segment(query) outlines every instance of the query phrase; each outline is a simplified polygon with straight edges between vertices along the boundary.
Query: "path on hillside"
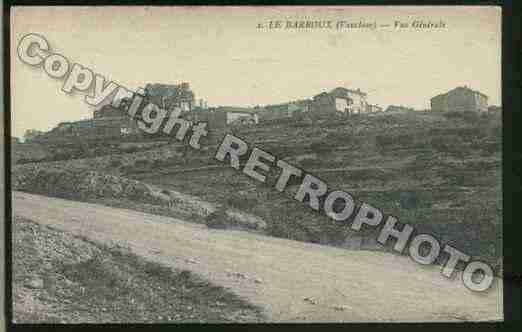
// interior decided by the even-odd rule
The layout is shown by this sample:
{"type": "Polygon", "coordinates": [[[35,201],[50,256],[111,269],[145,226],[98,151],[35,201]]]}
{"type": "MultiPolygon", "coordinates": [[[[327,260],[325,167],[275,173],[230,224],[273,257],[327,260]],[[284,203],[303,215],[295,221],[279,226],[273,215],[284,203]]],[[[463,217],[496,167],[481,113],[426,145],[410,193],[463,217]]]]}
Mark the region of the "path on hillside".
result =
{"type": "Polygon", "coordinates": [[[127,246],[135,253],[153,261],[192,271],[215,283],[229,288],[242,297],[262,307],[271,321],[341,321],[356,322],[379,321],[428,321],[497,320],[502,318],[502,285],[500,281],[495,282],[496,287],[485,294],[473,293],[465,288],[459,279],[452,281],[440,276],[439,267],[426,267],[418,265],[408,258],[381,252],[354,251],[263,236],[241,231],[208,229],[204,226],[175,219],[126,210],[17,192],[13,192],[13,214],[22,216],[36,222],[107,244],[117,244],[127,246]]]}

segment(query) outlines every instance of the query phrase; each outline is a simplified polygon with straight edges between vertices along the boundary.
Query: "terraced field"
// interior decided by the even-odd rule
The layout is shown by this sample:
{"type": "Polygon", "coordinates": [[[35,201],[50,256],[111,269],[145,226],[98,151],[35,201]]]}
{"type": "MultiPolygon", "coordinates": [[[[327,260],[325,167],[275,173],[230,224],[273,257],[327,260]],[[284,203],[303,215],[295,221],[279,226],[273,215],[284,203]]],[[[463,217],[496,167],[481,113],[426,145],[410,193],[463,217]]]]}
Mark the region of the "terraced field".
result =
{"type": "MultiPolygon", "coordinates": [[[[248,142],[250,147],[258,147],[320,178],[328,184],[330,189],[344,190],[354,195],[358,203],[364,201],[405,222],[414,225],[419,232],[428,232],[474,257],[485,260],[495,265],[497,272],[501,272],[502,196],[501,188],[502,132],[500,114],[467,114],[423,112],[364,115],[333,119],[289,119],[249,126],[230,128],[230,132],[248,142]]],[[[347,224],[334,223],[321,212],[317,212],[292,198],[301,179],[293,179],[285,192],[279,193],[273,186],[278,176],[278,168],[274,166],[267,176],[267,183],[262,184],[233,169],[227,164],[215,160],[214,155],[224,133],[214,133],[201,141],[202,150],[188,149],[178,142],[132,152],[102,156],[50,162],[31,163],[15,166],[15,173],[31,172],[33,168],[81,169],[109,173],[136,180],[162,188],[196,196],[203,200],[242,210],[262,218],[267,223],[266,234],[278,237],[351,248],[382,249],[375,241],[376,231],[351,231],[347,224]]]]}

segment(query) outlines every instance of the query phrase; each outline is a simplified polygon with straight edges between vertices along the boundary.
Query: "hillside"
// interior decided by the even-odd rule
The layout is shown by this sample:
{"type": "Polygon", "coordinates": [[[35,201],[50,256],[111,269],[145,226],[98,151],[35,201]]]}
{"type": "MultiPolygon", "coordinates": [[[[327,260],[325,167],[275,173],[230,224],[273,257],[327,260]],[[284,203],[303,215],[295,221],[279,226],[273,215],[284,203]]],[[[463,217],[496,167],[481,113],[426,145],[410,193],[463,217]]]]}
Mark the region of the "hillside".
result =
{"type": "Polygon", "coordinates": [[[95,243],[86,238],[61,231],[19,216],[15,211],[13,226],[13,316],[15,323],[162,323],[184,322],[201,323],[256,322],[263,318],[260,308],[254,307],[222,287],[216,286],[186,270],[160,264],[146,260],[120,245],[95,243]]]}
{"type": "MultiPolygon", "coordinates": [[[[229,130],[248,142],[250,147],[256,146],[322,179],[333,189],[345,190],[353,194],[358,202],[364,201],[413,225],[422,232],[427,232],[471,255],[492,263],[501,271],[502,198],[501,183],[502,137],[500,113],[479,114],[455,113],[411,112],[407,113],[358,115],[340,119],[323,119],[279,120],[254,126],[235,127],[229,130]]],[[[215,133],[212,137],[202,140],[202,149],[198,151],[185,148],[177,142],[152,148],[96,157],[76,155],[80,159],[33,163],[15,166],[12,173],[16,177],[35,169],[80,170],[93,170],[135,180],[161,188],[195,196],[204,201],[242,210],[259,217],[267,223],[265,233],[273,236],[350,248],[378,250],[382,249],[374,240],[377,235],[362,231],[354,234],[346,225],[336,223],[291,198],[299,181],[291,183],[290,189],[281,194],[272,187],[278,172],[269,173],[267,184],[263,185],[213,158],[223,134],[215,133]]],[[[30,185],[18,189],[32,191],[30,185]]]]}
{"type": "MultiPolygon", "coordinates": [[[[28,262],[17,266],[23,273],[25,268],[35,272],[28,275],[44,276],[43,290],[38,287],[36,299],[47,300],[46,290],[64,301],[53,302],[44,309],[72,319],[79,313],[96,321],[133,320],[163,322],[171,318],[177,321],[255,321],[276,323],[285,322],[410,322],[498,321],[503,319],[503,280],[498,278],[487,292],[478,293],[469,291],[462,283],[460,273],[451,279],[442,278],[438,267],[414,264],[410,258],[381,252],[356,251],[271,237],[244,231],[212,229],[179,219],[93,204],[18,192],[12,194],[14,214],[37,223],[34,235],[29,228],[25,233],[33,242],[22,241],[22,248],[16,248],[18,262],[28,262]],[[85,244],[96,244],[101,248],[118,249],[96,255],[96,249],[85,244]],[[52,268],[43,267],[50,257],[52,268]],[[56,239],[56,232],[65,237],[56,239]]],[[[26,305],[24,309],[40,308],[26,305]]],[[[23,284],[24,278],[16,279],[23,284]]]]}

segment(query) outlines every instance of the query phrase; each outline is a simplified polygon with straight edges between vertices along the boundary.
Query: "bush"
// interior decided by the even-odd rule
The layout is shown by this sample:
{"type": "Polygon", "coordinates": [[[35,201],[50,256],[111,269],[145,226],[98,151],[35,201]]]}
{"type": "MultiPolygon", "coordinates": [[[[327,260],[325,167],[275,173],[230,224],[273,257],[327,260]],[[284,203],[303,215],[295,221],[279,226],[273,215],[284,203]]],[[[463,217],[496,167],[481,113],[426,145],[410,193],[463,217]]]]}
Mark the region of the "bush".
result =
{"type": "Polygon", "coordinates": [[[445,136],[440,135],[442,136],[437,136],[431,139],[430,144],[431,148],[432,148],[438,151],[445,152],[451,152],[455,150],[457,146],[461,144],[461,140],[458,136],[450,135],[443,135],[445,136]]]}
{"type": "Polygon", "coordinates": [[[311,144],[310,145],[310,150],[315,153],[320,154],[327,154],[333,151],[334,151],[335,148],[331,145],[327,143],[323,142],[315,142],[311,144]]]}
{"type": "Polygon", "coordinates": [[[242,196],[232,196],[228,198],[226,202],[228,206],[234,207],[241,210],[250,210],[257,206],[258,202],[256,199],[246,197],[242,196]]]}
{"type": "Polygon", "coordinates": [[[353,137],[354,136],[349,133],[345,132],[336,132],[332,133],[328,133],[326,137],[328,142],[333,145],[338,146],[344,146],[353,143],[353,137]]]}
{"type": "Polygon", "coordinates": [[[377,146],[382,149],[392,145],[393,143],[393,139],[391,136],[385,135],[377,135],[375,139],[376,141],[377,146]]]}
{"type": "Polygon", "coordinates": [[[123,152],[128,153],[132,153],[137,152],[141,150],[138,146],[132,146],[128,147],[124,149],[123,148],[123,152]]]}
{"type": "Polygon", "coordinates": [[[225,208],[221,207],[215,211],[210,214],[206,217],[205,218],[205,223],[209,228],[220,229],[225,229],[229,226],[234,224],[233,223],[227,216],[225,208]]]}
{"type": "Polygon", "coordinates": [[[159,168],[163,167],[165,165],[165,161],[160,159],[155,159],[151,161],[152,165],[152,167],[156,169],[159,168]]]}
{"type": "Polygon", "coordinates": [[[118,168],[123,165],[122,161],[120,159],[112,158],[111,159],[109,163],[109,167],[112,168],[118,168]]]}

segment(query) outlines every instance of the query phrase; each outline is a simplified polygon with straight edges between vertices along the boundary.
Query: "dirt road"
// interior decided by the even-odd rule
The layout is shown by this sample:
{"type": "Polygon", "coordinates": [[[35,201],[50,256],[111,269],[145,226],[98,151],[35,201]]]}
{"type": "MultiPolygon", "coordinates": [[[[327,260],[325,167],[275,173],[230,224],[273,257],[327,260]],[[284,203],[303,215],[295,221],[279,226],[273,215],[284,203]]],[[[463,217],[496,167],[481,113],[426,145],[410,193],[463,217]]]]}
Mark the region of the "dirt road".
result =
{"type": "Polygon", "coordinates": [[[175,263],[177,268],[190,270],[215,283],[229,288],[243,298],[264,308],[269,321],[288,322],[309,321],[348,322],[502,320],[502,281],[496,281],[493,288],[484,294],[473,293],[464,287],[459,278],[453,281],[442,277],[437,266],[423,267],[407,258],[386,253],[348,250],[263,236],[241,231],[208,229],[204,226],[175,219],[126,210],[17,192],[13,192],[13,213],[39,223],[96,241],[127,246],[135,253],[148,259],[167,265],[175,263]]]}

